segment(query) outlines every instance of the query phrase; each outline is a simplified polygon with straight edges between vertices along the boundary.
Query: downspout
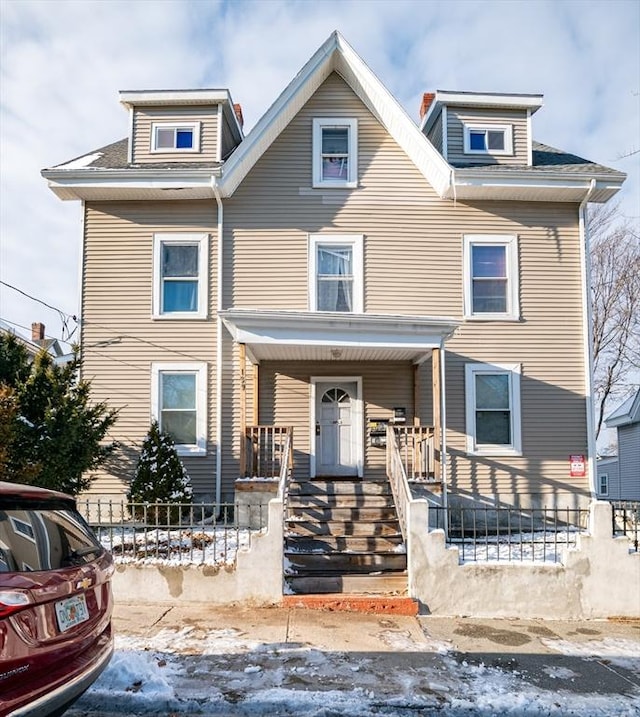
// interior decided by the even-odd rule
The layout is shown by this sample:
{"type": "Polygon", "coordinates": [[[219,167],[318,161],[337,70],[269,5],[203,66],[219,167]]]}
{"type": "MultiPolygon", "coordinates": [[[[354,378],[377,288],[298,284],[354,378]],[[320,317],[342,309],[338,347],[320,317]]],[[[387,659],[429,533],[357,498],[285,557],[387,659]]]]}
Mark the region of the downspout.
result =
{"type": "MultiPolygon", "coordinates": [[[[444,339],[442,339],[439,349],[440,354],[441,414],[441,444],[440,448],[441,454],[442,502],[442,506],[445,510],[445,516],[447,515],[448,497],[447,489],[448,479],[447,442],[446,437],[447,422],[446,413],[446,386],[445,379],[446,375],[445,366],[445,362],[446,352],[444,346],[444,339]]],[[[448,520],[444,519],[445,535],[448,533],[448,520]]]]}
{"type": "Polygon", "coordinates": [[[591,178],[587,193],[579,206],[579,224],[581,263],[582,297],[584,310],[583,315],[583,346],[585,361],[585,386],[587,417],[587,444],[591,499],[596,499],[596,480],[597,472],[593,383],[592,379],[593,373],[592,307],[590,286],[591,278],[591,267],[589,247],[589,237],[586,213],[588,202],[595,188],[596,180],[591,178]]]}
{"type": "Polygon", "coordinates": [[[215,431],[216,449],[216,504],[220,506],[221,498],[222,460],[222,369],[223,363],[222,348],[222,322],[220,314],[223,307],[223,234],[224,228],[223,205],[216,179],[212,176],[212,185],[217,205],[217,287],[216,310],[216,406],[215,413],[216,427],[215,431]]]}

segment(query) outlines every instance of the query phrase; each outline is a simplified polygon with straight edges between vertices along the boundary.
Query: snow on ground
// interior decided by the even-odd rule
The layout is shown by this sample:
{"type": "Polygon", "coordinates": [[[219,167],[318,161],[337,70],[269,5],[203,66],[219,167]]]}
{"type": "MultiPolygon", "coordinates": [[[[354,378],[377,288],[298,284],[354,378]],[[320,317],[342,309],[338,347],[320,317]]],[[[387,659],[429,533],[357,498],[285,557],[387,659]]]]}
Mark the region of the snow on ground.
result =
{"type": "Polygon", "coordinates": [[[101,677],[69,713],[69,717],[101,714],[105,704],[115,713],[142,715],[158,714],[179,716],[189,714],[259,717],[270,715],[317,717],[411,717],[436,714],[445,717],[485,717],[489,715],[579,717],[637,717],[640,713],[640,691],[630,683],[628,694],[601,694],[594,690],[575,690],[582,662],[596,660],[630,670],[640,677],[640,659],[637,642],[612,638],[575,643],[564,640],[545,640],[545,644],[559,655],[550,654],[541,671],[553,684],[554,689],[545,689],[523,675],[519,668],[497,667],[464,659],[449,643],[427,639],[419,643],[406,631],[387,629],[381,637],[393,650],[388,653],[355,653],[323,651],[303,643],[260,643],[234,629],[209,630],[184,626],[181,630],[162,629],[150,637],[117,636],[115,657],[101,677]],[[572,668],[556,662],[573,655],[572,668]]]}

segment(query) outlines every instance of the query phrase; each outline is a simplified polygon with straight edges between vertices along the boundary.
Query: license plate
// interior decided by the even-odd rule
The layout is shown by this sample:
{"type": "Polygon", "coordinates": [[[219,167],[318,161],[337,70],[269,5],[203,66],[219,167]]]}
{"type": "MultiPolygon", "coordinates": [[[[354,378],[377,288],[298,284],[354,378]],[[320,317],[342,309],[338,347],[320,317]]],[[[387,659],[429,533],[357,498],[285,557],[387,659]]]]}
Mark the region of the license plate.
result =
{"type": "Polygon", "coordinates": [[[55,608],[60,631],[64,632],[77,625],[89,619],[89,614],[84,594],[79,594],[56,603],[55,608]]]}

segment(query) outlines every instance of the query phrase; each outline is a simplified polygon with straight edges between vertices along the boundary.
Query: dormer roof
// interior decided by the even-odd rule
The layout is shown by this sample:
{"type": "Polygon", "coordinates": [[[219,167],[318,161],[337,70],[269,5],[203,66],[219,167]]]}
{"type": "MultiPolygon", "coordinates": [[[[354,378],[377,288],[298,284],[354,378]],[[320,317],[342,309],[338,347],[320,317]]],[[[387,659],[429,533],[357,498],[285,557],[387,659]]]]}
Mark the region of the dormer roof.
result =
{"type": "Polygon", "coordinates": [[[640,389],[639,389],[628,398],[614,411],[606,418],[605,423],[607,428],[617,427],[636,423],[640,422],[640,389]]]}

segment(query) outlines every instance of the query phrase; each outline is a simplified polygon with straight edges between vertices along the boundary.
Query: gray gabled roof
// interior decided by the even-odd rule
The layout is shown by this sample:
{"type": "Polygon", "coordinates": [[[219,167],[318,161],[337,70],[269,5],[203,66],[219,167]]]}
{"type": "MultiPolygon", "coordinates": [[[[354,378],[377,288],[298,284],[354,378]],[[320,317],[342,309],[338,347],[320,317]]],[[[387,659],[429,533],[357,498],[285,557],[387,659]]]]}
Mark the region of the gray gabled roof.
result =
{"type": "Polygon", "coordinates": [[[605,419],[605,424],[608,428],[621,426],[640,422],[640,389],[639,389],[628,398],[612,413],[605,419]]]}

